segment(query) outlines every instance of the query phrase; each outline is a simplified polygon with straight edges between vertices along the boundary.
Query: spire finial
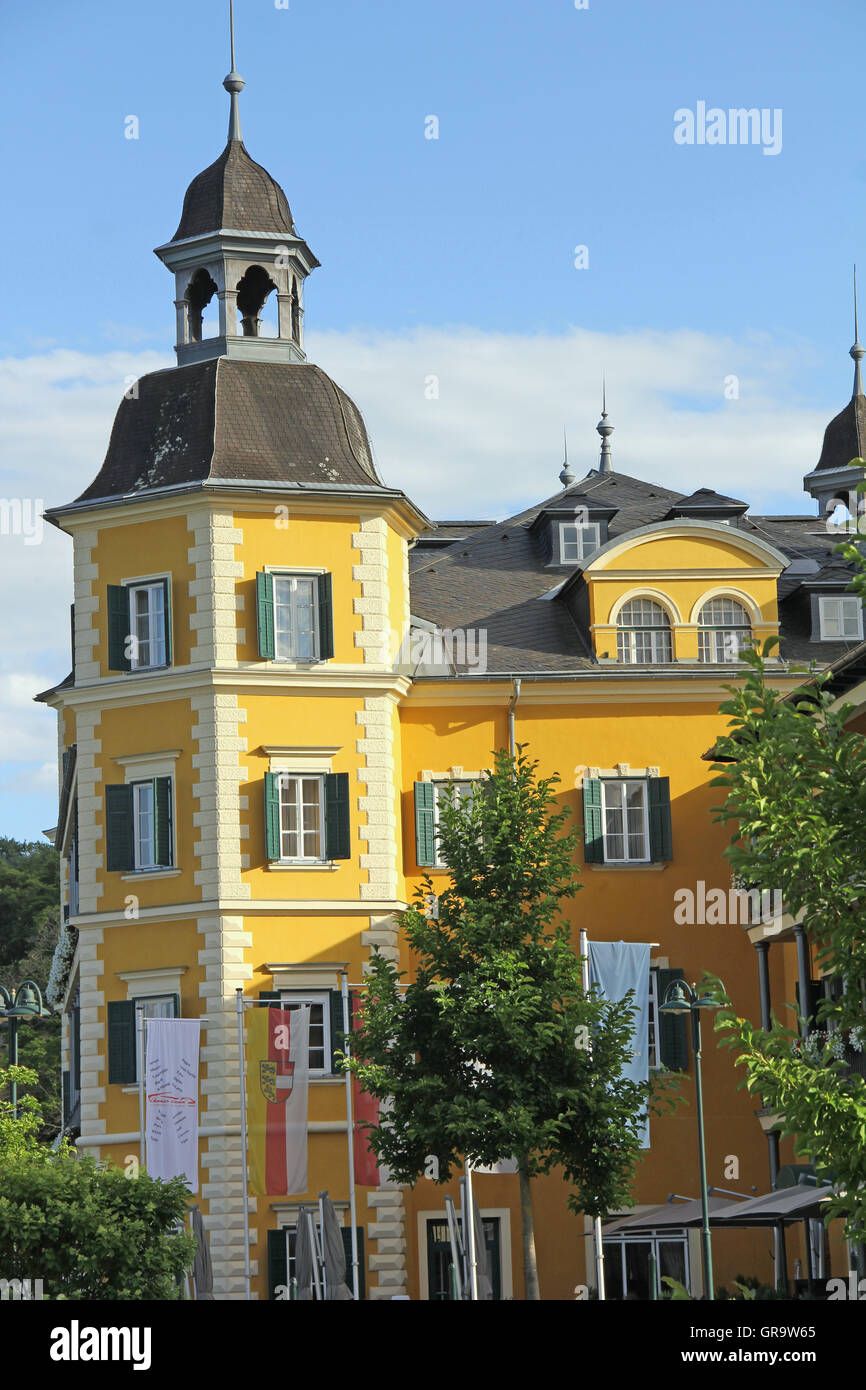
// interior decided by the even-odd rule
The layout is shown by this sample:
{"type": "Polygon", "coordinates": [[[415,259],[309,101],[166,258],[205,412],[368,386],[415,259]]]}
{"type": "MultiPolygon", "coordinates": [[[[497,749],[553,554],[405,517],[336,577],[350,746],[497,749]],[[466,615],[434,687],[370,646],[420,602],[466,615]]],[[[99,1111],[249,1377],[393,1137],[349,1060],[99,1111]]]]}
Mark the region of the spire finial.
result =
{"type": "Polygon", "coordinates": [[[603,407],[602,416],[596,428],[602,440],[599,471],[603,473],[613,472],[610,442],[610,436],[614,431],[614,426],[608,423],[608,417],[606,409],[606,381],[603,374],[603,407]]]}
{"type": "Polygon", "coordinates": [[[567,450],[567,435],[565,426],[563,430],[564,444],[564,461],[562,470],[560,471],[559,478],[566,489],[574,480],[574,475],[569,466],[567,450]]]}
{"type": "Polygon", "coordinates": [[[246,85],[243,79],[235,69],[235,49],[233,0],[229,0],[230,20],[231,70],[222,83],[224,87],[230,94],[231,104],[228,138],[230,142],[235,141],[242,141],[238,99],[239,94],[246,85]]]}
{"type": "Polygon", "coordinates": [[[853,397],[864,395],[863,389],[860,362],[866,354],[866,350],[859,344],[857,294],[856,273],[856,263],[854,269],[854,313],[855,341],[850,350],[850,355],[855,363],[853,397]]]}

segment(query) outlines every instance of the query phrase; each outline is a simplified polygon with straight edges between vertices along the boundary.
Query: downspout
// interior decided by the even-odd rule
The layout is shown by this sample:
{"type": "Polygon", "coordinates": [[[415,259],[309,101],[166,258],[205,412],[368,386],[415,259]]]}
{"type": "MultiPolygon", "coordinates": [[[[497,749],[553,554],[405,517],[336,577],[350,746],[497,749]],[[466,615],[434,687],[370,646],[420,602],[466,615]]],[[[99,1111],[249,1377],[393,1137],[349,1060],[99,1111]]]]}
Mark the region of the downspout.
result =
{"type": "Polygon", "coordinates": [[[508,716],[508,724],[509,752],[512,759],[514,759],[516,750],[515,733],[515,709],[520,696],[521,682],[520,678],[513,676],[513,694],[509,703],[508,716]]]}

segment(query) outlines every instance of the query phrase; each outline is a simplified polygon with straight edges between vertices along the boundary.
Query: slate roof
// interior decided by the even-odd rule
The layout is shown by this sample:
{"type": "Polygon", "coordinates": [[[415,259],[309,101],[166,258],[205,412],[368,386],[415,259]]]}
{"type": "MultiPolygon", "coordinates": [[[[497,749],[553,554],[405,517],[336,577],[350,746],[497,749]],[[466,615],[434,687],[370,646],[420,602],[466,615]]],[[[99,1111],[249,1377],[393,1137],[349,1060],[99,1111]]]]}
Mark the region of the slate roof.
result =
{"type": "MultiPolygon", "coordinates": [[[[625,474],[593,472],[556,495],[500,523],[491,524],[437,552],[421,554],[411,574],[411,613],[447,629],[486,628],[488,673],[610,673],[619,676],[638,672],[668,674],[683,667],[610,667],[598,663],[590,647],[589,634],[581,631],[564,604],[547,597],[574,573],[563,566],[548,566],[530,528],[541,511],[566,505],[581,494],[617,508],[608,528],[610,540],[668,517],[683,495],[625,474]]],[[[851,650],[853,643],[815,643],[811,641],[811,602],[807,582],[832,573],[843,582],[850,574],[832,553],[838,541],[815,516],[738,517],[732,527],[764,540],[811,571],[779,578],[782,657],[792,661],[825,665],[851,650]]]]}
{"type": "Polygon", "coordinates": [[[234,480],[313,487],[317,485],[381,486],[362,415],[348,396],[317,366],[305,363],[272,363],[220,358],[149,374],[139,379],[137,399],[123,398],[115,419],[105,460],[94,482],[77,498],[78,502],[209,480],[234,480]]]}
{"type": "Polygon", "coordinates": [[[287,197],[280,186],[265,169],[251,158],[241,140],[230,140],[217,160],[193,179],[185,195],[181,219],[172,242],[225,229],[229,230],[294,235],[295,229],[287,197]]]}
{"type": "Polygon", "coordinates": [[[847,466],[852,459],[862,457],[866,436],[866,396],[856,393],[845,407],[828,425],[825,431],[822,450],[817,466],[818,470],[833,469],[847,466]]]}

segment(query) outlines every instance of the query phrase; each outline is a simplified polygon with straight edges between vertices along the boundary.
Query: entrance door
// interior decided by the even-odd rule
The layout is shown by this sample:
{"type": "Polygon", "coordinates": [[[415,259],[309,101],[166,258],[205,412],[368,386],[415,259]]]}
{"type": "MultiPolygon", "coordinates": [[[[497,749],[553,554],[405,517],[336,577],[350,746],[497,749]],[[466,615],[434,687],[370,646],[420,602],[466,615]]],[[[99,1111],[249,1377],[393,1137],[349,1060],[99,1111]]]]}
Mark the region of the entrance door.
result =
{"type": "MultiPolygon", "coordinates": [[[[430,1301],[447,1301],[455,1298],[455,1282],[453,1276],[453,1265],[447,1220],[427,1219],[427,1234],[428,1294],[430,1301]]],[[[494,1300],[501,1299],[501,1241],[499,1217],[481,1217],[486,1253],[494,1300]]],[[[458,1229],[462,1229],[458,1215],[458,1229]]]]}

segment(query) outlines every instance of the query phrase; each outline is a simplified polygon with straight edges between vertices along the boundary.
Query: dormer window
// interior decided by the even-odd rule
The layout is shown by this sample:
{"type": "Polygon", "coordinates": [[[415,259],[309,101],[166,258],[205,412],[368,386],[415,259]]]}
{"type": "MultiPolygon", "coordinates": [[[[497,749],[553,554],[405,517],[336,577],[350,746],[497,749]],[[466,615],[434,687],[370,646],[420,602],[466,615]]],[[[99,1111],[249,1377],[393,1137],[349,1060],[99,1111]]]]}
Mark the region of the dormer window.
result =
{"type": "Polygon", "coordinates": [[[589,522],[581,524],[561,522],[559,526],[559,555],[560,563],[578,563],[587,558],[600,547],[600,522],[589,522]]]}
{"type": "Polygon", "coordinates": [[[718,597],[710,600],[703,605],[698,616],[699,661],[707,663],[730,663],[740,660],[740,653],[752,643],[752,631],[749,616],[741,604],[728,597],[718,597]]]}
{"type": "Polygon", "coordinates": [[[863,639],[863,611],[860,599],[852,595],[843,596],[821,596],[818,601],[820,641],[858,641],[863,639]]]}
{"type": "Polygon", "coordinates": [[[667,612],[655,601],[645,598],[636,598],[624,604],[618,616],[617,649],[618,660],[626,664],[647,664],[668,663],[672,661],[672,644],[670,622],[667,612]]]}

